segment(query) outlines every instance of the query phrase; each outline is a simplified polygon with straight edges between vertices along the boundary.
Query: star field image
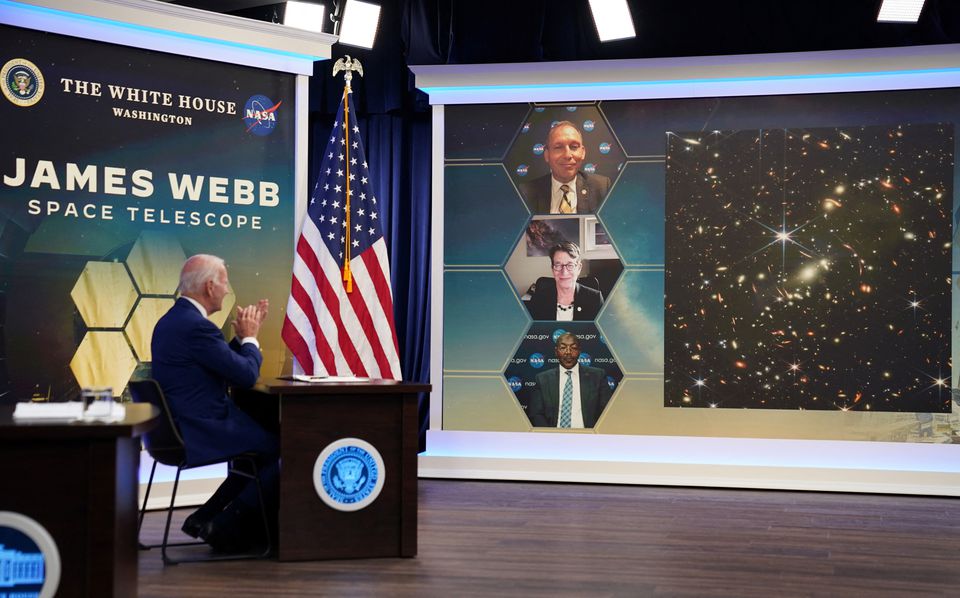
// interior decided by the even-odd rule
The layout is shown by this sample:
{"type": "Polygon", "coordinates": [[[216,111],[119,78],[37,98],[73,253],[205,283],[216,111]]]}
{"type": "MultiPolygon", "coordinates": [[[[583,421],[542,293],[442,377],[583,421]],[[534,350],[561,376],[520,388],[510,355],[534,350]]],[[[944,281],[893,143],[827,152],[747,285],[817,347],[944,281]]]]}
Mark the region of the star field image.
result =
{"type": "Polygon", "coordinates": [[[954,132],[952,123],[886,126],[667,133],[664,406],[673,407],[950,413],[951,231],[954,132]]]}

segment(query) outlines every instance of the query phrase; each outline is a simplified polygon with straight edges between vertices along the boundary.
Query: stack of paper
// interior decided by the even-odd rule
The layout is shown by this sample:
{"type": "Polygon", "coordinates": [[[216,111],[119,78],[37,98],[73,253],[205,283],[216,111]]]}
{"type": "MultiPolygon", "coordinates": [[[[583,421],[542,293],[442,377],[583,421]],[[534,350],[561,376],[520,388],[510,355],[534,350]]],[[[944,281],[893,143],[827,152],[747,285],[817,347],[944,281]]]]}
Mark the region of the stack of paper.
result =
{"type": "Polygon", "coordinates": [[[36,403],[17,403],[13,415],[14,419],[21,420],[66,420],[71,421],[79,419],[83,416],[83,408],[84,406],[82,402],[40,402],[36,403]]]}

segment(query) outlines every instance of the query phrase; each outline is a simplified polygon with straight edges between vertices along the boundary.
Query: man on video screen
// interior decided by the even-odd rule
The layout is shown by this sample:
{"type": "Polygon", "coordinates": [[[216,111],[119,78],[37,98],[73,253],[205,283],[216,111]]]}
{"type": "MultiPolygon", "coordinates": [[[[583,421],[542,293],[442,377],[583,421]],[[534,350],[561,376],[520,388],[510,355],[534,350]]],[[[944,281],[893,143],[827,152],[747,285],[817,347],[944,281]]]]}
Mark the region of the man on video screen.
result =
{"type": "Polygon", "coordinates": [[[551,173],[521,184],[521,190],[533,213],[568,214],[594,213],[609,190],[612,181],[606,176],[584,173],[580,168],[586,156],[586,151],[580,130],[571,122],[561,121],[552,127],[548,135],[543,155],[550,169],[551,173]]]}

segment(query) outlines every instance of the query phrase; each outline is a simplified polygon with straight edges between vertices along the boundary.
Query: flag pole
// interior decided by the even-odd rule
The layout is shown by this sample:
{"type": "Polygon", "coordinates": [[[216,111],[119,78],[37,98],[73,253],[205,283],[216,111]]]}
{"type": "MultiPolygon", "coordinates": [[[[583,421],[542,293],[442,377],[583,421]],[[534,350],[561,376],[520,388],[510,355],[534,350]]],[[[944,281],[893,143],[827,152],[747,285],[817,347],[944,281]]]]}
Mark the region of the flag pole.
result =
{"type": "Polygon", "coordinates": [[[351,85],[353,71],[357,71],[363,77],[362,67],[358,59],[353,59],[348,55],[337,61],[332,71],[335,77],[339,71],[344,70],[344,88],[342,100],[344,108],[344,128],[346,177],[345,182],[345,208],[344,222],[345,226],[344,245],[344,255],[342,277],[347,293],[353,293],[353,276],[350,268],[351,252],[351,228],[350,205],[351,198],[350,181],[350,121],[349,96],[352,92],[351,85]]]}

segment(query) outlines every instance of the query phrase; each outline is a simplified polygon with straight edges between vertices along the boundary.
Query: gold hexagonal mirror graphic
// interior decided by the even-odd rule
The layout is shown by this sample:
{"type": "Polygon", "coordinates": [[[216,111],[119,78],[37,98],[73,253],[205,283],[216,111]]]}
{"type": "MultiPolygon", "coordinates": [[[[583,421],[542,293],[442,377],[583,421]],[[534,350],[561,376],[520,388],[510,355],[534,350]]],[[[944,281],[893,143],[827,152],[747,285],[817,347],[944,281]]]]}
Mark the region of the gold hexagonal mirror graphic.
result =
{"type": "Polygon", "coordinates": [[[91,331],[85,335],[70,363],[70,367],[80,387],[112,387],[113,396],[119,396],[127,384],[137,365],[137,361],[132,353],[122,332],[118,331],[91,331]]]}
{"type": "Polygon", "coordinates": [[[136,307],[132,316],[125,329],[126,334],[139,360],[144,362],[152,361],[151,342],[154,327],[158,321],[174,303],[173,298],[161,298],[143,297],[136,307]]]}
{"type": "Polygon", "coordinates": [[[137,292],[123,263],[89,261],[71,291],[71,296],[87,326],[91,328],[121,328],[125,321],[137,298],[137,292]]]}
{"type": "Polygon", "coordinates": [[[172,235],[154,231],[143,231],[132,248],[126,260],[137,286],[142,294],[155,295],[173,295],[178,288],[180,270],[186,258],[178,239],[172,235]]]}

